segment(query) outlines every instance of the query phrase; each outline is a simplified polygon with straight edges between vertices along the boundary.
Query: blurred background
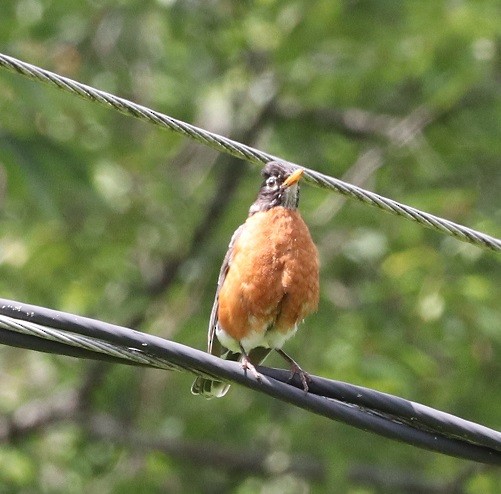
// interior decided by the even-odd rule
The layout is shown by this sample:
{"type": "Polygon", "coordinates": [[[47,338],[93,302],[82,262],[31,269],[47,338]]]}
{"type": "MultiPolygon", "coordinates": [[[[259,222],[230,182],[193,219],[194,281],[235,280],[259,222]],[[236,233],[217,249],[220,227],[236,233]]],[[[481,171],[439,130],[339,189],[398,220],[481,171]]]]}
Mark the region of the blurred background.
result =
{"type": "MultiPolygon", "coordinates": [[[[498,237],[501,233],[501,7],[497,0],[402,1],[332,0],[270,0],[233,2],[229,0],[86,0],[13,0],[1,3],[0,51],[325,173],[498,237]]],[[[0,296],[125,325],[204,350],[217,274],[233,230],[245,219],[261,180],[258,167],[224,156],[182,137],[0,69],[0,296]]],[[[190,394],[191,375],[100,364],[0,346],[0,493],[116,492],[349,493],[408,492],[436,492],[499,493],[500,471],[393,442],[311,414],[234,385],[225,399],[208,401],[190,394]]],[[[323,190],[303,185],[300,208],[321,254],[321,301],[318,313],[309,317],[285,349],[309,372],[395,394],[497,429],[501,429],[501,273],[499,256],[323,190]]],[[[275,355],[266,364],[283,366],[275,355]]]]}

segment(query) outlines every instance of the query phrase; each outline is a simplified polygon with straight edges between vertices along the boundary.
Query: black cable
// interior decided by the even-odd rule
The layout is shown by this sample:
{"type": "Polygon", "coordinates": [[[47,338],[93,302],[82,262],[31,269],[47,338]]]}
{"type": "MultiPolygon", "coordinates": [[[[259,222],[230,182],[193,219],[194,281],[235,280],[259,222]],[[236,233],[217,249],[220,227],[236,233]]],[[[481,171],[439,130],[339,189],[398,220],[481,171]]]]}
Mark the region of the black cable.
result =
{"type": "MultiPolygon", "coordinates": [[[[360,407],[373,410],[419,429],[434,432],[438,432],[451,438],[462,439],[475,443],[484,445],[501,452],[501,433],[475,423],[457,417],[451,414],[436,410],[430,407],[395,396],[364,387],[327,379],[316,376],[309,386],[309,391],[315,394],[345,402],[355,404],[360,407]]],[[[259,368],[260,372],[283,382],[289,381],[290,372],[279,369],[259,368]]],[[[298,379],[294,379],[293,383],[297,388],[302,388],[302,384],[298,379]]]]}
{"type": "MultiPolygon", "coordinates": [[[[0,314],[11,318],[89,337],[161,359],[175,366],[197,374],[202,373],[243,385],[304,409],[367,431],[426,449],[483,463],[501,465],[501,433],[451,415],[396,397],[361,387],[311,376],[310,391],[306,393],[287,382],[289,373],[282,370],[260,367],[259,372],[264,376],[260,382],[250,374],[245,375],[240,364],[223,360],[208,354],[174,342],[126,328],[83,317],[8,300],[0,299],[0,314]]],[[[54,353],[89,358],[100,358],[89,352],[72,354],[66,349],[61,348],[62,343],[35,338],[41,342],[38,349],[32,339],[9,338],[5,329],[0,334],[2,343],[54,353]]]]}

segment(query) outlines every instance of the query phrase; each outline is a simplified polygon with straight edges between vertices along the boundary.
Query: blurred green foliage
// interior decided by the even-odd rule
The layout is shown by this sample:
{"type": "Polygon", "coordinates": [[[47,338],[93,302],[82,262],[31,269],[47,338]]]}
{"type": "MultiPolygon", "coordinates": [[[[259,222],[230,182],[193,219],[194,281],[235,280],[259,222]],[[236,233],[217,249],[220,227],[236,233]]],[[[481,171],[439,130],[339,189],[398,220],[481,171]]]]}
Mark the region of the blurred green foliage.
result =
{"type": "MultiPolygon", "coordinates": [[[[299,163],[360,184],[389,197],[501,237],[501,51],[500,4],[495,0],[402,1],[332,0],[269,0],[233,2],[229,0],[86,0],[13,0],[3,3],[0,19],[0,51],[164,112],[299,163]]],[[[243,221],[260,181],[257,169],[228,159],[168,132],[5,71],[0,71],[0,292],[3,297],[86,315],[152,332],[203,349],[218,269],[233,230],[243,221]],[[223,210],[202,228],[204,215],[218,193],[222,194],[223,210]],[[230,187],[221,191],[220,184],[229,177],[230,187]]],[[[300,454],[326,469],[324,479],[312,480],[293,473],[264,476],[250,470],[231,471],[135,444],[125,445],[93,436],[75,419],[46,425],[20,437],[4,441],[0,449],[0,492],[233,492],[238,493],[391,492],[354,478],[353,472],[365,466],[426,482],[447,483],[470,471],[467,462],[425,452],[337,424],[235,386],[225,399],[208,402],[190,395],[191,376],[108,366],[94,382],[90,363],[2,347],[0,351],[0,408],[5,417],[39,407],[86,385],[91,389],[87,413],[109,415],[137,434],[195,444],[209,458],[220,450],[262,452],[273,468],[300,454]]],[[[301,208],[322,256],[320,311],[308,319],[287,349],[309,372],[390,392],[498,429],[501,425],[501,270],[498,256],[318,189],[303,187],[301,208]]],[[[499,471],[473,469],[461,486],[469,493],[498,493],[499,471]]]]}

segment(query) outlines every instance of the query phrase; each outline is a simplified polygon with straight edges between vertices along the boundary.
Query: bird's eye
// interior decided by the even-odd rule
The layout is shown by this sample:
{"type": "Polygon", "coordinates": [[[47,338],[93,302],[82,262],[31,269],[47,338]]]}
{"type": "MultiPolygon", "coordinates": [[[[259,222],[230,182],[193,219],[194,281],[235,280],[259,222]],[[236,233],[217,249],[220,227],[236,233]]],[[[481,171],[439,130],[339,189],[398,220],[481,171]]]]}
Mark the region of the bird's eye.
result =
{"type": "Polygon", "coordinates": [[[275,186],[277,182],[277,178],[274,176],[270,176],[266,181],[266,185],[270,188],[276,187],[275,186]]]}

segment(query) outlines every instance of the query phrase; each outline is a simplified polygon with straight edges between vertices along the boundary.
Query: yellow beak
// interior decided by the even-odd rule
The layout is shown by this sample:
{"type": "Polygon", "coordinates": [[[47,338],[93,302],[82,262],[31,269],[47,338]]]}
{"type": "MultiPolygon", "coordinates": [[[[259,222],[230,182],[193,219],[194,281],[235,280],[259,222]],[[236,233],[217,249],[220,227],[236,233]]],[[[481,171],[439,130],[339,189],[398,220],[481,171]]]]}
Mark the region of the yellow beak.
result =
{"type": "Polygon", "coordinates": [[[298,168],[300,169],[295,170],[283,183],[283,187],[287,188],[297,183],[303,175],[304,169],[298,168]]]}

